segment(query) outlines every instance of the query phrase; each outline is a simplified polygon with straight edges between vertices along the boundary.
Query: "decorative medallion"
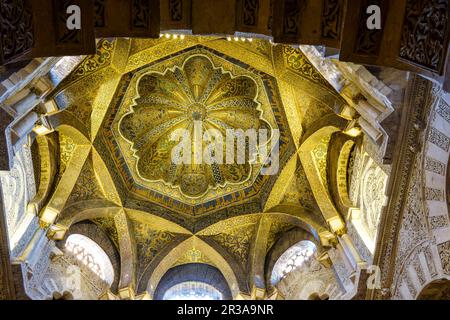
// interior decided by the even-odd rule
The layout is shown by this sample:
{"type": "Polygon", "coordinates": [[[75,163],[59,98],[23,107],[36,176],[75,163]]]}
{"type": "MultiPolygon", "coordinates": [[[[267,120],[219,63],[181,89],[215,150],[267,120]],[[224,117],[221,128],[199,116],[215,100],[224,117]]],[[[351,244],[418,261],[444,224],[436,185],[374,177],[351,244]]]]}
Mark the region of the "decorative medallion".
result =
{"type": "Polygon", "coordinates": [[[118,157],[123,173],[133,178],[130,188],[153,201],[159,199],[163,202],[166,196],[171,197],[170,206],[176,205],[180,211],[187,213],[189,207],[205,206],[194,210],[202,212],[239,201],[247,201],[258,194],[263,186],[273,177],[261,174],[270,165],[262,160],[260,149],[264,149],[269,158],[273,149],[276,134],[280,133],[279,144],[281,167],[290,138],[287,131],[285,119],[277,87],[273,78],[242,63],[198,45],[140,68],[124,76],[114,99],[108,122],[104,123],[105,133],[109,127],[111,134],[106,136],[113,154],[118,157]],[[229,195],[230,199],[216,204],[216,199],[229,195]],[[250,132],[255,132],[257,140],[254,144],[250,132]],[[230,147],[229,138],[233,141],[230,147]]]}
{"type": "Polygon", "coordinates": [[[217,163],[204,163],[204,161],[195,161],[196,148],[200,148],[204,152],[208,152],[208,146],[212,143],[220,144],[221,149],[227,145],[216,136],[207,136],[217,130],[219,136],[225,137],[229,129],[246,131],[250,129],[258,130],[263,128],[271,133],[270,125],[263,117],[263,112],[257,99],[258,90],[256,82],[248,76],[235,76],[219,67],[215,67],[210,59],[203,55],[192,55],[180,66],[167,70],[162,74],[155,72],[146,73],[140,77],[137,83],[136,97],[128,112],[119,120],[119,133],[128,142],[136,160],[136,172],[142,180],[150,182],[162,181],[169,186],[176,188],[185,196],[192,198],[202,197],[210,189],[224,188],[229,185],[239,185],[251,179],[253,166],[249,164],[248,154],[245,162],[238,165],[237,156],[238,152],[234,152],[234,160],[225,165],[226,150],[221,151],[222,159],[217,163]],[[172,137],[179,128],[188,134],[191,153],[191,164],[176,164],[173,160],[173,152],[178,143],[172,137]]]}

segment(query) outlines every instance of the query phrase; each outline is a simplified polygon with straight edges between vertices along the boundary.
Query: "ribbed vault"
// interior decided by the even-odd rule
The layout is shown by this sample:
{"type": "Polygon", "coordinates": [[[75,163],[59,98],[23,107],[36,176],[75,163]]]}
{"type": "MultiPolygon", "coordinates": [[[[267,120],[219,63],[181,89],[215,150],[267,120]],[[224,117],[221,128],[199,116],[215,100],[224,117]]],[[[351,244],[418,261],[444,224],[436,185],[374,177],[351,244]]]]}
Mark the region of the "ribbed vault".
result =
{"type": "MultiPolygon", "coordinates": [[[[42,218],[55,217],[51,235],[56,240],[63,239],[72,226],[84,221],[91,221],[106,233],[120,254],[120,274],[119,290],[131,287],[142,293],[146,290],[152,294],[168,270],[192,263],[202,263],[218,269],[226,280],[234,297],[240,294],[250,294],[254,287],[264,288],[268,282],[268,265],[279,250],[272,247],[288,232],[316,241],[319,246],[329,246],[336,231],[344,226],[339,211],[334,205],[336,194],[329,187],[331,178],[327,156],[332,135],[345,129],[350,120],[338,113],[346,103],[314,67],[300,50],[255,39],[244,44],[211,37],[187,37],[183,40],[169,40],[164,37],[158,40],[117,39],[99,41],[96,55],[86,57],[56,88],[49,97],[59,109],[48,118],[55,130],[52,141],[58,145],[58,154],[55,160],[55,179],[40,201],[45,204],[42,218]],[[181,128],[195,135],[195,122],[201,122],[200,130],[214,129],[223,134],[229,129],[265,129],[272,138],[275,130],[279,131],[279,170],[273,175],[262,175],[262,163],[250,164],[248,157],[243,165],[174,165],[169,162],[173,147],[169,140],[170,134],[181,128]]],[[[44,151],[45,143],[38,145],[44,151]]]]}

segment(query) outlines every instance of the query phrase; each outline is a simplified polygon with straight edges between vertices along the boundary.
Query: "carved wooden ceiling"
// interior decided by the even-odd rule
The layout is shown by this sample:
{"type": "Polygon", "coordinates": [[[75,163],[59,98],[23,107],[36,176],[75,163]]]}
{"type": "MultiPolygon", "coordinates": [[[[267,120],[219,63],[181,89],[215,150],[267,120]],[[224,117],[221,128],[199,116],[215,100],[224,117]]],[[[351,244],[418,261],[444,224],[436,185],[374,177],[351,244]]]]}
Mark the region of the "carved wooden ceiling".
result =
{"type": "Polygon", "coordinates": [[[51,0],[2,1],[0,8],[2,19],[2,38],[0,42],[0,63],[4,63],[33,57],[89,54],[95,52],[95,37],[140,37],[157,38],[162,31],[189,30],[194,34],[211,35],[215,34],[230,35],[240,32],[272,37],[276,43],[322,45],[340,50],[340,60],[358,63],[391,67],[417,72],[443,80],[442,76],[448,67],[447,61],[450,24],[448,23],[450,6],[447,0],[407,0],[393,2],[389,0],[370,1],[366,0],[219,0],[212,1],[196,0],[94,0],[55,1],[51,0]],[[81,9],[81,30],[68,30],[66,26],[66,7],[71,4],[77,4],[81,9]],[[369,5],[376,5],[380,7],[381,29],[369,29],[366,24],[371,16],[369,5]]]}

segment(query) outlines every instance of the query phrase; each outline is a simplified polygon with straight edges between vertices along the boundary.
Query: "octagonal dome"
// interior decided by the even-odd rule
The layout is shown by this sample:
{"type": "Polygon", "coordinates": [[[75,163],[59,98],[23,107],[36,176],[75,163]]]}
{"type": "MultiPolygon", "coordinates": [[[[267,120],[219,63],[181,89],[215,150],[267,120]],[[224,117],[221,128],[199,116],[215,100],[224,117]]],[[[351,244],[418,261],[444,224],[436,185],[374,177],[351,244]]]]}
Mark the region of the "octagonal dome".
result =
{"type": "Polygon", "coordinates": [[[245,132],[250,129],[265,133],[267,140],[264,145],[269,148],[274,130],[278,128],[264,81],[258,74],[213,54],[207,50],[199,48],[193,52],[183,52],[179,55],[144,67],[126,75],[122,82],[118,109],[112,121],[112,131],[128,169],[136,183],[141,186],[162,194],[166,194],[187,204],[197,204],[250,187],[261,172],[262,166],[260,161],[249,161],[250,157],[255,157],[246,141],[245,162],[238,161],[237,142],[233,146],[234,162],[227,161],[226,157],[229,145],[225,144],[229,130],[245,132]],[[174,162],[175,148],[179,148],[180,142],[173,137],[181,129],[189,135],[190,155],[184,155],[193,161],[181,163],[174,162]],[[197,162],[196,153],[200,152],[201,156],[210,151],[210,156],[217,156],[216,151],[221,148],[219,163],[208,163],[204,161],[197,162]],[[222,137],[219,142],[216,136],[211,136],[209,132],[215,132],[222,137]]]}

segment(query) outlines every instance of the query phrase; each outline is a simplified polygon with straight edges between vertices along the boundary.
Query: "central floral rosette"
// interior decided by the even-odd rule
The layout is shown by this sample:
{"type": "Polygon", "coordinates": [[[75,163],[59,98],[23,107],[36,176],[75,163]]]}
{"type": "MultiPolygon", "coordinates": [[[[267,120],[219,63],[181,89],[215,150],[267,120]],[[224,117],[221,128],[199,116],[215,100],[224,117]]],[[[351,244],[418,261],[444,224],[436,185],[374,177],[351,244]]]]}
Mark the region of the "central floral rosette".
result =
{"type": "MultiPolygon", "coordinates": [[[[137,83],[137,95],[128,113],[120,119],[119,128],[121,134],[131,146],[137,160],[136,169],[141,178],[148,181],[162,181],[174,187],[178,187],[185,196],[193,198],[201,197],[211,188],[224,187],[229,184],[240,184],[249,179],[254,165],[249,161],[251,156],[247,147],[244,163],[238,161],[237,145],[234,155],[236,161],[230,162],[225,160],[209,164],[192,161],[192,163],[177,163],[173,161],[173,149],[180,143],[173,140],[173,133],[182,129],[190,135],[192,155],[183,155],[194,158],[200,142],[202,150],[206,150],[215,139],[198,141],[197,136],[205,137],[210,130],[218,131],[225,138],[229,130],[241,130],[245,132],[250,129],[258,130],[265,129],[271,135],[271,128],[267,121],[263,119],[263,113],[257,100],[258,88],[255,80],[247,76],[235,76],[221,68],[215,67],[208,57],[201,55],[194,55],[185,60],[182,66],[169,69],[164,73],[149,72],[141,76],[137,83]]],[[[225,158],[226,149],[222,153],[225,158]]]]}

